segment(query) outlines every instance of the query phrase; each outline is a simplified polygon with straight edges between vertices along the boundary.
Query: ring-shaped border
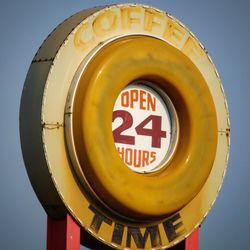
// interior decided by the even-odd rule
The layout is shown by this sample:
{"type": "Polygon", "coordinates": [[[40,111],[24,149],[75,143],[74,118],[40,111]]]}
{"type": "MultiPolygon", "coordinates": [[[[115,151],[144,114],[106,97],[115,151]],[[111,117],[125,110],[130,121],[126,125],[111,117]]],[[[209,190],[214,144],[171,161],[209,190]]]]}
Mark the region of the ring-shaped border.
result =
{"type": "Polygon", "coordinates": [[[117,211],[123,211],[127,217],[137,216],[147,218],[163,217],[178,210],[189,202],[197,194],[209,175],[213,164],[217,141],[217,119],[212,98],[205,82],[198,70],[184,54],[160,40],[143,36],[138,37],[134,36],[113,41],[101,50],[88,64],[80,79],[76,93],[73,109],[73,134],[77,156],[86,178],[101,199],[106,202],[117,211]],[[111,125],[113,106],[121,90],[127,85],[139,79],[157,82],[171,99],[177,111],[180,123],[180,134],[179,145],[171,162],[159,172],[146,175],[139,175],[127,169],[118,154],[113,139],[111,125]]]}

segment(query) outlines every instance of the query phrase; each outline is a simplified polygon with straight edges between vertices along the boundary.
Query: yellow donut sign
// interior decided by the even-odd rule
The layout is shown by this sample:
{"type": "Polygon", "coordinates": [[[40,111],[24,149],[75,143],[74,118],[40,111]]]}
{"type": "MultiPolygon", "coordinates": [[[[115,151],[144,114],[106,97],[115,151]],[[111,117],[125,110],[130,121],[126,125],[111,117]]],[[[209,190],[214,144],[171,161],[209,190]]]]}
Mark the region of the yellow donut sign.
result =
{"type": "Polygon", "coordinates": [[[212,206],[221,187],[228,159],[230,139],[230,127],[227,105],[222,86],[216,69],[205,49],[193,34],[180,22],[165,12],[152,7],[138,4],[123,4],[84,10],[67,19],[54,30],[43,43],[32,61],[25,83],[22,96],[20,112],[20,132],[24,160],[30,180],[39,199],[50,217],[59,218],[69,212],[79,224],[84,232],[88,232],[98,240],[116,249],[162,249],[169,248],[186,238],[200,225],[212,206]]]}

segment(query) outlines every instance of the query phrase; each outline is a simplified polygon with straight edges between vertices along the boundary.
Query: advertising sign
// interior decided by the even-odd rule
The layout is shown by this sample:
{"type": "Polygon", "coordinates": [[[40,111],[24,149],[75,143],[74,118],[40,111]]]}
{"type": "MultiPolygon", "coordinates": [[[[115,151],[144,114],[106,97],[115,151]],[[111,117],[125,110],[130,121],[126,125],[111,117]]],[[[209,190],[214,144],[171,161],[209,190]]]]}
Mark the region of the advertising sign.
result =
{"type": "Polygon", "coordinates": [[[71,215],[81,227],[82,232],[86,232],[105,244],[116,249],[163,249],[172,247],[190,235],[202,222],[214,203],[222,184],[228,159],[230,140],[230,128],[227,104],[218,73],[209,55],[197,38],[179,21],[164,11],[152,7],[139,4],[122,4],[84,10],[67,19],[52,32],[40,47],[31,64],[24,86],[20,110],[20,132],[23,155],[27,171],[34,190],[48,215],[53,218],[61,218],[67,214],[71,215]]]}

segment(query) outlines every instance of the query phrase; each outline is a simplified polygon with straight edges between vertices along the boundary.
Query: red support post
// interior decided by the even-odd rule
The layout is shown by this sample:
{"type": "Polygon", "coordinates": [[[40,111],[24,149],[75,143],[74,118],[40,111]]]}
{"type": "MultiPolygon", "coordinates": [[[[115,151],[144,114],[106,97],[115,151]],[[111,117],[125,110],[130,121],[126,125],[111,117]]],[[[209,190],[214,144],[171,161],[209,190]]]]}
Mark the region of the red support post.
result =
{"type": "Polygon", "coordinates": [[[191,235],[183,241],[171,248],[169,249],[174,250],[198,250],[199,248],[199,228],[196,228],[191,235]]]}
{"type": "Polygon", "coordinates": [[[185,250],[198,250],[199,248],[199,228],[195,229],[191,235],[185,240],[185,250]]]}
{"type": "MultiPolygon", "coordinates": [[[[68,213],[65,219],[57,220],[48,217],[47,228],[47,250],[80,250],[80,227],[68,213]]],[[[199,250],[199,228],[196,228],[190,236],[179,244],[170,249],[177,250],[199,250]]],[[[96,240],[91,238],[89,244],[89,245],[94,247],[97,244],[96,240]]],[[[103,249],[109,249],[109,247],[103,246],[103,249]]]]}
{"type": "Polygon", "coordinates": [[[48,217],[47,228],[47,250],[80,250],[80,227],[68,213],[66,217],[67,218],[59,220],[56,220],[50,217],[48,217]]]}

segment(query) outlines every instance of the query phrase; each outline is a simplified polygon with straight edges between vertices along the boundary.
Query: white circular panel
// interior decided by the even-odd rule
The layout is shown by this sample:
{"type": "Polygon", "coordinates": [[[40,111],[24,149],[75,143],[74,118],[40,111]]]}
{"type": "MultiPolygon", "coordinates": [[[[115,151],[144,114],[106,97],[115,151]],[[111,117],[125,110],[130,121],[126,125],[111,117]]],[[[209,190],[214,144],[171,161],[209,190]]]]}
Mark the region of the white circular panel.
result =
{"type": "Polygon", "coordinates": [[[168,159],[171,154],[173,144],[172,142],[175,136],[176,126],[176,121],[172,121],[174,119],[173,110],[169,100],[166,95],[163,96],[150,87],[150,83],[143,81],[139,81],[128,86],[122,90],[117,99],[113,111],[113,115],[112,128],[115,144],[120,157],[129,168],[136,172],[143,173],[147,173],[158,170],[168,159]]]}

